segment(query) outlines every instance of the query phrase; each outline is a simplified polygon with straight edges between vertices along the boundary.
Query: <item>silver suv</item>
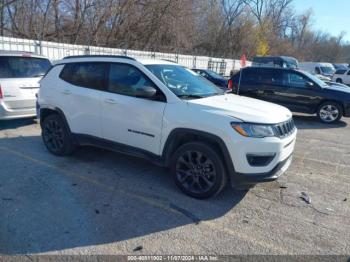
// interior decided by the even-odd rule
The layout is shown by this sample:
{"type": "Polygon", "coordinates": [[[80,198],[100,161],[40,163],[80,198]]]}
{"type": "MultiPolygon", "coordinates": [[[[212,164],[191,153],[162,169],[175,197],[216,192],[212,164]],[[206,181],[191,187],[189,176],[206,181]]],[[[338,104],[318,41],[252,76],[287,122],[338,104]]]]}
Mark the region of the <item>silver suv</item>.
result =
{"type": "Polygon", "coordinates": [[[34,117],[36,114],[36,95],[39,89],[39,81],[51,67],[51,63],[47,58],[30,53],[20,52],[12,52],[0,51],[0,120],[17,118],[34,117]]]}

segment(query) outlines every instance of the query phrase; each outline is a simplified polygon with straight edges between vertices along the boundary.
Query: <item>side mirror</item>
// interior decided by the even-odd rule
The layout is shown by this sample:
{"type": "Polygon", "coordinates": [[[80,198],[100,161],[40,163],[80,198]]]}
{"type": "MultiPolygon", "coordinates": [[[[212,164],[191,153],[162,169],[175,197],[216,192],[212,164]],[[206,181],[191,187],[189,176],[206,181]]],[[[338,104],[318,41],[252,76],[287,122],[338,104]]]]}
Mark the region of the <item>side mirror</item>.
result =
{"type": "Polygon", "coordinates": [[[157,91],[154,87],[148,86],[144,86],[140,88],[137,88],[135,94],[136,97],[145,98],[152,98],[156,96],[157,91]]]}
{"type": "Polygon", "coordinates": [[[313,82],[306,82],[305,86],[308,88],[313,88],[315,86],[313,82]]]}

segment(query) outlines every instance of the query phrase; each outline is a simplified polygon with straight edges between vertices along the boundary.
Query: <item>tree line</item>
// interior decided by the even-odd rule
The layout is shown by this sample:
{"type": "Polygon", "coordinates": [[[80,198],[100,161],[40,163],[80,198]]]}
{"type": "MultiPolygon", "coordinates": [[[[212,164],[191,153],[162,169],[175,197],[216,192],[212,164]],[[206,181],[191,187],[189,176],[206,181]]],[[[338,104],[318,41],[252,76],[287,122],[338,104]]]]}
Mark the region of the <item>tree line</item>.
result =
{"type": "Polygon", "coordinates": [[[344,43],[344,34],[333,36],[325,32],[312,30],[315,21],[312,10],[306,10],[300,14],[296,12],[293,5],[293,0],[0,0],[0,35],[49,41],[130,49],[176,53],[231,58],[238,58],[245,53],[249,59],[256,55],[289,55],[305,61],[350,62],[350,44],[344,43]]]}

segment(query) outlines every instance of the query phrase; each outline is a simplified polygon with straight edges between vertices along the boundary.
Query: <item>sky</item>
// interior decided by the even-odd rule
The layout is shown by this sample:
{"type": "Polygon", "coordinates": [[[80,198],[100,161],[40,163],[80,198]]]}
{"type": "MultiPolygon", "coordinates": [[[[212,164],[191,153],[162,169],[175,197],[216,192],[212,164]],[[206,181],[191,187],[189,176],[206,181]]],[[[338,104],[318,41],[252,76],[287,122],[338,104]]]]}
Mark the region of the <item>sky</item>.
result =
{"type": "Polygon", "coordinates": [[[337,36],[343,31],[347,33],[344,38],[344,40],[350,42],[350,0],[294,0],[294,5],[296,9],[299,13],[310,8],[314,9],[313,10],[313,28],[316,30],[320,30],[328,32],[332,35],[337,36]]]}

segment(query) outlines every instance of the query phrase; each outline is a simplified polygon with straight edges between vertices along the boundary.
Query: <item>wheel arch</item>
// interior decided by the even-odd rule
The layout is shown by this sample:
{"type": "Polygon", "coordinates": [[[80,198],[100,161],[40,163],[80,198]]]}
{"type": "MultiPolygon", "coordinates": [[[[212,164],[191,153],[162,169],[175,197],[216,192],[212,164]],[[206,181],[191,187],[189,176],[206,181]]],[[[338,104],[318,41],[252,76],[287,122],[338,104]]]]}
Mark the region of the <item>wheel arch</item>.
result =
{"type": "Polygon", "coordinates": [[[207,132],[193,129],[182,128],[178,128],[171,131],[164,145],[162,153],[162,157],[164,160],[165,167],[170,165],[171,158],[178,148],[186,143],[191,142],[198,141],[206,143],[216,149],[223,161],[223,163],[230,178],[232,172],[234,172],[234,167],[228,150],[226,146],[224,141],[218,136],[207,132]]]}
{"type": "Polygon", "coordinates": [[[343,112],[342,111],[342,116],[344,115],[345,111],[345,106],[343,102],[338,101],[334,99],[325,99],[321,101],[316,107],[314,111],[314,113],[317,113],[321,105],[327,102],[330,102],[335,103],[340,105],[343,112]]]}
{"type": "Polygon", "coordinates": [[[44,108],[40,108],[40,124],[42,128],[43,121],[46,120],[44,119],[50,115],[55,114],[59,115],[62,119],[69,133],[71,133],[71,131],[67,120],[65,116],[65,115],[62,110],[56,107],[42,107],[44,108]]]}

